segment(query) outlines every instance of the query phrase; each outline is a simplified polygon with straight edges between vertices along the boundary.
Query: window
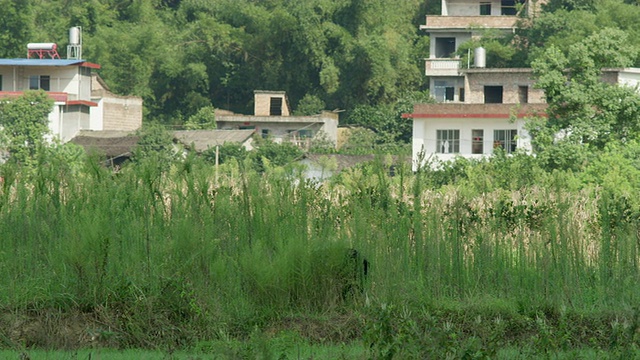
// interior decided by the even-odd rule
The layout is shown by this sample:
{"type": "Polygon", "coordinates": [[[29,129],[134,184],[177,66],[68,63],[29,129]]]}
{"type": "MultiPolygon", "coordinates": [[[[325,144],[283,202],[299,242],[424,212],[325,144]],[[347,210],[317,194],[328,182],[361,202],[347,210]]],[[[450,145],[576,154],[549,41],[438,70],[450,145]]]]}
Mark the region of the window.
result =
{"type": "Polygon", "coordinates": [[[434,95],[435,99],[439,102],[454,101],[454,97],[455,91],[454,83],[450,81],[436,80],[434,83],[434,95]]]}
{"type": "Polygon", "coordinates": [[[436,153],[442,153],[446,154],[451,153],[459,153],[460,134],[460,130],[437,130],[436,153]]]}
{"type": "Polygon", "coordinates": [[[2,91],[3,87],[3,83],[2,85],[3,79],[1,74],[0,76],[0,91],[2,91]]]}
{"type": "Polygon", "coordinates": [[[480,129],[475,129],[477,130],[472,130],[472,154],[483,154],[483,146],[484,134],[484,130],[480,129]]]}
{"type": "Polygon", "coordinates": [[[32,90],[36,90],[41,89],[47,91],[51,90],[50,89],[50,76],[46,75],[31,75],[29,79],[29,89],[32,90]]]}
{"type": "Polygon", "coordinates": [[[503,101],[503,87],[501,86],[484,86],[484,93],[485,103],[502,103],[503,101]]]}
{"type": "Polygon", "coordinates": [[[516,150],[517,142],[516,138],[517,136],[517,130],[494,130],[494,148],[500,148],[504,149],[506,153],[511,154],[516,150]]]}
{"type": "Polygon", "coordinates": [[[445,87],[445,100],[448,101],[454,101],[454,95],[455,91],[454,87],[445,87]]]}
{"type": "Polygon", "coordinates": [[[528,103],[528,86],[520,86],[518,87],[519,103],[528,103]]]}
{"type": "Polygon", "coordinates": [[[262,138],[268,138],[270,133],[270,130],[268,129],[263,129],[262,128],[261,133],[262,138]]]}
{"type": "Polygon", "coordinates": [[[491,3],[490,3],[482,2],[484,3],[480,3],[480,15],[491,15],[491,3]]]}
{"type": "Polygon", "coordinates": [[[271,98],[270,99],[270,115],[273,116],[281,116],[282,114],[282,109],[283,99],[280,97],[273,97],[271,98]]]}
{"type": "Polygon", "coordinates": [[[459,91],[459,100],[460,102],[464,102],[465,100],[465,90],[464,88],[460,88],[459,91]]]}
{"type": "Polygon", "coordinates": [[[517,15],[518,10],[523,3],[524,5],[524,0],[502,0],[501,3],[501,14],[504,15],[509,16],[513,16],[517,15]]]}
{"type": "Polygon", "coordinates": [[[456,50],[456,42],[455,38],[451,38],[437,37],[436,40],[436,49],[435,47],[436,54],[436,58],[452,58],[456,50]]]}

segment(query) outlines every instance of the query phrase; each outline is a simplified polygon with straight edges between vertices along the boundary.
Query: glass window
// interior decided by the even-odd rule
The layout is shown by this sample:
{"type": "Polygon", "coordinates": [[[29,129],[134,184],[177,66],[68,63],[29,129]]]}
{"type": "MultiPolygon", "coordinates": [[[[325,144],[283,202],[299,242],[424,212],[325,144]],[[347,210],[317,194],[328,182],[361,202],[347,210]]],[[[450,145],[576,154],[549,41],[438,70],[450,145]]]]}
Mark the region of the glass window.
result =
{"type": "Polygon", "coordinates": [[[39,80],[40,85],[40,89],[47,91],[50,91],[50,76],[46,75],[42,75],[41,77],[40,75],[40,82],[39,80]]]}
{"type": "Polygon", "coordinates": [[[442,153],[446,154],[451,153],[459,153],[460,134],[460,130],[437,130],[436,153],[442,153]]]}
{"type": "Polygon", "coordinates": [[[46,75],[31,75],[29,78],[29,89],[32,90],[36,90],[41,89],[46,91],[50,91],[50,76],[46,75]]]}
{"type": "Polygon", "coordinates": [[[484,131],[481,129],[474,129],[476,130],[472,130],[472,154],[483,154],[483,149],[484,131]]]}
{"type": "Polygon", "coordinates": [[[513,16],[517,15],[518,10],[523,4],[524,6],[524,1],[522,0],[502,0],[501,3],[501,14],[507,16],[513,16]]]}
{"type": "Polygon", "coordinates": [[[504,149],[506,153],[510,154],[516,151],[517,143],[517,130],[513,129],[508,130],[494,130],[494,148],[500,148],[504,149]]]}
{"type": "Polygon", "coordinates": [[[491,15],[491,3],[480,3],[480,15],[491,15]]]}
{"type": "Polygon", "coordinates": [[[32,90],[38,90],[39,88],[39,76],[37,75],[31,75],[29,79],[29,89],[32,90]]]}

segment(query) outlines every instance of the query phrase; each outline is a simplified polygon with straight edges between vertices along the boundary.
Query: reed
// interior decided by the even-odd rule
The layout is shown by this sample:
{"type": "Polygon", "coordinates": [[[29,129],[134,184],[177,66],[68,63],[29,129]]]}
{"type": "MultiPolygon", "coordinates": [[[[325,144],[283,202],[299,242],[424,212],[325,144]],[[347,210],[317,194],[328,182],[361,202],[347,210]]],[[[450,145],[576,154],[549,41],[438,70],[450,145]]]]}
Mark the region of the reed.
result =
{"type": "Polygon", "coordinates": [[[612,195],[570,190],[558,180],[548,179],[550,186],[528,185],[517,190],[484,186],[481,193],[471,182],[434,188],[427,173],[399,170],[401,175],[389,178],[382,160],[370,167],[346,172],[340,180],[319,185],[304,179],[299,172],[270,167],[263,173],[242,169],[241,164],[224,164],[218,185],[212,168],[195,157],[163,168],[152,161],[140,162],[115,174],[90,160],[77,172],[63,171],[63,164],[50,163],[31,174],[4,167],[5,180],[0,192],[0,306],[12,309],[55,309],[121,314],[108,320],[113,327],[129,334],[130,344],[148,344],[171,340],[181,345],[197,338],[216,338],[222,333],[248,335],[253,329],[292,313],[323,314],[370,307],[372,303],[395,303],[417,310],[444,303],[475,304],[494,298],[523,312],[567,308],[577,311],[626,311],[640,300],[637,224],[633,218],[618,219],[620,203],[612,195]],[[349,268],[348,249],[355,249],[371,264],[365,277],[349,268]]]}

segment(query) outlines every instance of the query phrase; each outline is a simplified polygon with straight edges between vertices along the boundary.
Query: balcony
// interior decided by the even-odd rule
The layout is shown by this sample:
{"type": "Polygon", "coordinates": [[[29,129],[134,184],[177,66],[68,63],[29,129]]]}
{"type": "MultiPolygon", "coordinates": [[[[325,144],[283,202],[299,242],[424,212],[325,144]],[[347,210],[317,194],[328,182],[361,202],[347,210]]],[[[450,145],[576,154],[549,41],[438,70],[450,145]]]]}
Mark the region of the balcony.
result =
{"type": "Polygon", "coordinates": [[[519,18],[515,16],[453,16],[428,15],[426,18],[426,25],[421,25],[420,29],[428,31],[449,30],[462,30],[476,28],[485,28],[509,30],[514,29],[519,18]]]}
{"type": "Polygon", "coordinates": [[[440,59],[432,59],[425,59],[425,76],[455,76],[459,75],[459,70],[461,67],[461,63],[459,59],[444,58],[440,59]]]}

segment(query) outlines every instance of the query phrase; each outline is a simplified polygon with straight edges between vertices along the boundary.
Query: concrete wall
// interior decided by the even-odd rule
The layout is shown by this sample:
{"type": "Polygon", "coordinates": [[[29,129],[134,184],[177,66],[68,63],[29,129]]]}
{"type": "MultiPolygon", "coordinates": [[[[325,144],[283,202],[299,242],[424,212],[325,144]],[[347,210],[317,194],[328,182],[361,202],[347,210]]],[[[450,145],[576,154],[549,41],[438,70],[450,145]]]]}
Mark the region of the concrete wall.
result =
{"type": "Polygon", "coordinates": [[[139,98],[124,98],[106,97],[101,100],[103,108],[103,126],[102,130],[116,130],[131,131],[139,129],[142,124],[143,111],[142,100],[139,98]]]}
{"type": "Polygon", "coordinates": [[[90,121],[89,129],[97,131],[104,130],[112,130],[131,131],[139,129],[142,125],[143,111],[143,103],[142,98],[134,96],[122,96],[111,93],[101,79],[100,80],[97,74],[92,75],[92,101],[96,102],[99,106],[91,108],[90,121]]]}
{"type": "Polygon", "coordinates": [[[223,130],[233,130],[250,128],[255,129],[257,134],[261,135],[264,129],[268,131],[268,135],[278,142],[292,138],[302,130],[311,130],[314,137],[322,133],[333,143],[337,143],[337,137],[338,115],[330,112],[326,112],[316,116],[302,116],[298,117],[286,116],[279,117],[275,116],[259,116],[231,115],[217,116],[216,119],[217,128],[223,130]]]}
{"type": "Polygon", "coordinates": [[[618,83],[623,86],[627,86],[632,87],[637,89],[640,84],[640,68],[628,68],[621,71],[618,75],[618,83]]]}

